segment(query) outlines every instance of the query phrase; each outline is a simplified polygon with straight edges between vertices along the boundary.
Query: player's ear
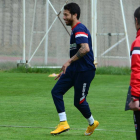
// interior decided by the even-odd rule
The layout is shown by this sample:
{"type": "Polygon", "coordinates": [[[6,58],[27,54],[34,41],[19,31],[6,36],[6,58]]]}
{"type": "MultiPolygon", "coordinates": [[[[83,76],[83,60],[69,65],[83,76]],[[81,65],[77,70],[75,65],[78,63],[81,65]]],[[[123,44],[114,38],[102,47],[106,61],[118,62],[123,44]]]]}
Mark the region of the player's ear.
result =
{"type": "Polygon", "coordinates": [[[135,22],[137,26],[138,24],[138,20],[135,16],[135,22]]]}
{"type": "Polygon", "coordinates": [[[73,15],[76,20],[77,18],[77,13],[76,13],[73,15]]]}

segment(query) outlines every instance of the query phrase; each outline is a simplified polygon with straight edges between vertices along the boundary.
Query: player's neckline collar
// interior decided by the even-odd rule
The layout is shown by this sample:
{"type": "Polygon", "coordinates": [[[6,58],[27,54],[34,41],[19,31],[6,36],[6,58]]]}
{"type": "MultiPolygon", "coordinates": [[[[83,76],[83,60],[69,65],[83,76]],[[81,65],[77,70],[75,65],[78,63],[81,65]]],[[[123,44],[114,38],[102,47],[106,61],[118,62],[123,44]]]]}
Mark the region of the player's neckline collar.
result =
{"type": "Polygon", "coordinates": [[[82,22],[78,22],[71,30],[73,30],[77,25],[81,23],[82,22]]]}

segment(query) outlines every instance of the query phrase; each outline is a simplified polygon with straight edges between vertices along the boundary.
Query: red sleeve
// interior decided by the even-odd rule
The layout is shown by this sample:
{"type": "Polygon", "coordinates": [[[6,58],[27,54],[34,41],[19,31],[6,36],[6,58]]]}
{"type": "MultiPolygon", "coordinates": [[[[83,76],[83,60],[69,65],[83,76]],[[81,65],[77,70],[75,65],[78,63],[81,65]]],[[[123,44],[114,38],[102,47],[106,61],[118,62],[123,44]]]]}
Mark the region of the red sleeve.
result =
{"type": "Polygon", "coordinates": [[[136,97],[140,97],[140,40],[136,39],[134,43],[132,45],[131,50],[131,54],[130,52],[131,56],[131,72],[132,70],[131,75],[130,85],[131,87],[131,95],[136,97]]]}

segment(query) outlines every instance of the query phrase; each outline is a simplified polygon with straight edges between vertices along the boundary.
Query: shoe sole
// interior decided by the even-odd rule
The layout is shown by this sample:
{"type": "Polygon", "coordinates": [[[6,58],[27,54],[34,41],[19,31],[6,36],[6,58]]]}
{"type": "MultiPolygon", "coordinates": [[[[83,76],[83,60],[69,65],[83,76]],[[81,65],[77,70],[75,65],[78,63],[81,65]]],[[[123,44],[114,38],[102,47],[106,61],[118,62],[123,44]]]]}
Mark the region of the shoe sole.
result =
{"type": "Polygon", "coordinates": [[[61,134],[61,133],[69,131],[71,129],[67,129],[65,130],[55,134],[50,134],[54,136],[57,135],[61,134]]]}

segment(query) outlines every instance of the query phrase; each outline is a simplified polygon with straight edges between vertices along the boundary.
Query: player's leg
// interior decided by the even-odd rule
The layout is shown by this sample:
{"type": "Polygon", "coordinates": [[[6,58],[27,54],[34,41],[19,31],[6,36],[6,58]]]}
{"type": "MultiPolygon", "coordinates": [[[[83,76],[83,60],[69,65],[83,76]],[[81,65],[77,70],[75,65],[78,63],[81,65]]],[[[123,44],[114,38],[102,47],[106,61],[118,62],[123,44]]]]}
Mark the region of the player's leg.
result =
{"type": "Polygon", "coordinates": [[[53,131],[50,133],[54,135],[59,134],[66,131],[67,130],[71,129],[70,128],[67,122],[67,118],[66,116],[65,109],[64,105],[63,96],[67,91],[68,89],[72,87],[73,84],[72,81],[70,73],[68,71],[64,74],[63,74],[57,82],[52,90],[52,95],[54,102],[55,105],[59,116],[60,122],[60,123],[57,128],[53,131]]]}
{"type": "Polygon", "coordinates": [[[94,71],[85,71],[87,72],[83,72],[77,73],[77,75],[75,79],[74,88],[75,89],[74,102],[75,107],[78,109],[87,120],[89,124],[89,128],[88,126],[86,133],[85,131],[85,135],[91,135],[96,127],[97,127],[99,123],[97,122],[99,121],[94,121],[94,119],[92,115],[88,104],[86,100],[86,96],[87,96],[91,81],[93,80],[95,73],[94,71]]]}
{"type": "Polygon", "coordinates": [[[134,111],[134,123],[135,127],[136,135],[137,140],[140,140],[140,111],[134,111]]]}

